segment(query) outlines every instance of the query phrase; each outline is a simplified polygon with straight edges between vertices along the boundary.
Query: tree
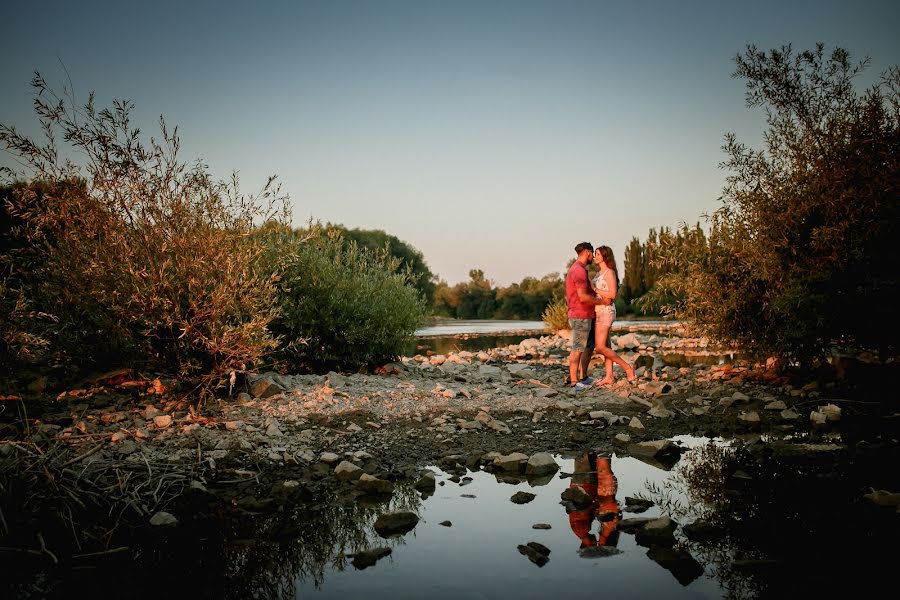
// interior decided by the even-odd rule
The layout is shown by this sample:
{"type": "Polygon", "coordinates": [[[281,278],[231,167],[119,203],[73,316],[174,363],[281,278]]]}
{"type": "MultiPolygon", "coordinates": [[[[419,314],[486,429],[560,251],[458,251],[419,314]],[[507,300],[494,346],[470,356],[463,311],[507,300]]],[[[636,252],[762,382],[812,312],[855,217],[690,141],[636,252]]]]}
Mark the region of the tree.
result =
{"type": "Polygon", "coordinates": [[[711,217],[711,235],[706,249],[681,252],[680,259],[690,276],[667,279],[662,287],[678,293],[683,300],[672,307],[678,316],[688,319],[713,338],[736,343],[751,352],[780,357],[786,362],[809,367],[823,358],[835,343],[877,348],[884,354],[895,349],[895,341],[884,333],[885,324],[890,322],[898,291],[898,255],[896,248],[900,176],[900,70],[894,65],[862,95],[855,90],[853,80],[869,65],[867,59],[853,65],[848,52],[838,47],[827,56],[821,43],[814,50],[795,53],[789,45],[766,53],[751,45],[737,58],[734,76],[747,80],[747,106],[765,108],[767,124],[764,149],[752,149],[739,142],[733,133],[726,136],[724,147],[727,157],[722,166],[729,172],[720,207],[711,217]]]}
{"type": "Polygon", "coordinates": [[[419,292],[428,304],[432,304],[437,285],[435,276],[431,271],[426,262],[422,253],[412,246],[396,237],[381,230],[347,229],[341,225],[330,224],[326,227],[340,230],[346,243],[355,242],[359,247],[375,252],[386,250],[388,255],[397,258],[401,269],[410,269],[410,282],[419,292]]]}

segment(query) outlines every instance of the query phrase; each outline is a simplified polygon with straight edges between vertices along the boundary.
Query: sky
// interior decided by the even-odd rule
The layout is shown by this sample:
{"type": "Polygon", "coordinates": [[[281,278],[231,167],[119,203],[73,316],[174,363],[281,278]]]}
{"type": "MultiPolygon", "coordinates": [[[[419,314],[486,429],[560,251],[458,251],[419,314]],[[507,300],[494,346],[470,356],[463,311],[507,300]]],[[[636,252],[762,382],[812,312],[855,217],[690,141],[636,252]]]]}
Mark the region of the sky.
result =
{"type": "MultiPolygon", "coordinates": [[[[291,199],[294,226],[303,226],[311,219],[356,228],[385,230],[421,251],[434,274],[451,285],[468,279],[469,269],[480,269],[498,286],[562,271],[579,241],[610,245],[622,269],[624,248],[632,237],[645,239],[649,229],[697,223],[717,208],[726,174],[720,167],[724,134],[734,132],[739,140],[759,148],[766,122],[762,110],[746,108],[743,81],[733,78],[734,57],[750,44],[766,50],[790,43],[796,50],[811,49],[818,42],[849,49],[853,58],[871,57],[871,66],[859,84],[868,86],[890,65],[900,63],[900,1],[663,2],[410,0],[251,2],[96,2],[15,2],[4,7],[4,41],[0,66],[0,122],[37,137],[30,81],[36,70],[57,90],[71,82],[80,102],[93,90],[100,105],[127,98],[135,103],[133,119],[149,135],[161,115],[180,130],[183,160],[202,159],[219,179],[238,172],[244,192],[254,192],[273,174],[291,199]]],[[[9,155],[0,151],[0,165],[14,166],[9,155]]]]}

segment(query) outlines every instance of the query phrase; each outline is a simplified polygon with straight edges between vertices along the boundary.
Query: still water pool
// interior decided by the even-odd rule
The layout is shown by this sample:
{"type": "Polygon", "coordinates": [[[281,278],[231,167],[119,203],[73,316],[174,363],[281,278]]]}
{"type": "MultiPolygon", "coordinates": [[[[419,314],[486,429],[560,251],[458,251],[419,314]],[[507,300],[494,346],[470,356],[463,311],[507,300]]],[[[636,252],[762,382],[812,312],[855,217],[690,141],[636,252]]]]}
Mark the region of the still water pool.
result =
{"type": "MultiPolygon", "coordinates": [[[[360,571],[349,565],[324,571],[322,581],[297,580],[297,596],[303,598],[551,598],[558,595],[601,595],[611,598],[717,598],[723,595],[716,577],[702,570],[685,575],[692,580],[680,582],[674,574],[647,557],[648,548],[637,545],[634,536],[615,531],[619,519],[604,521],[589,509],[568,514],[561,502],[561,493],[572,485],[589,481],[592,474],[583,475],[584,457],[555,456],[561,470],[545,481],[502,482],[504,478],[482,471],[469,472],[457,484],[450,480],[451,475],[432,466],[439,483],[434,494],[423,500],[418,511],[421,520],[413,531],[399,538],[371,539],[373,545],[391,547],[392,553],[373,566],[360,571]],[[550,549],[549,560],[542,566],[532,563],[516,547],[535,541],[550,549]],[[510,499],[518,490],[536,495],[528,504],[514,504],[510,499]],[[590,551],[601,542],[598,538],[605,538],[604,557],[590,551]],[[550,529],[533,529],[534,524],[550,525],[550,529]]],[[[648,489],[663,489],[674,474],[631,457],[612,456],[610,466],[618,484],[613,493],[613,506],[626,510],[625,497],[648,494],[648,489]]],[[[656,505],[639,516],[658,517],[661,509],[656,505]]],[[[707,440],[683,437],[682,441],[700,445],[707,440]]],[[[687,496],[673,497],[669,499],[687,503],[687,496]]],[[[622,511],[619,518],[638,516],[622,511]]]]}

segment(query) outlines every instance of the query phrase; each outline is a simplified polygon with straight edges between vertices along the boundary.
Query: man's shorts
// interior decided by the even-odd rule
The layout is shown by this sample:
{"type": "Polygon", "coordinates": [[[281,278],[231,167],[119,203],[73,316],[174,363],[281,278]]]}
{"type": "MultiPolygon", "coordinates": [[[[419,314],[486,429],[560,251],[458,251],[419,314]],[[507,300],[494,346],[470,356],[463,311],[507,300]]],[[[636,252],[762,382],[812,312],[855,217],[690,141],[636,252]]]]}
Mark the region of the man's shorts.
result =
{"type": "Polygon", "coordinates": [[[570,351],[577,352],[582,352],[593,351],[595,344],[595,319],[592,318],[578,319],[569,318],[569,323],[572,333],[572,339],[570,345],[570,351]]]}

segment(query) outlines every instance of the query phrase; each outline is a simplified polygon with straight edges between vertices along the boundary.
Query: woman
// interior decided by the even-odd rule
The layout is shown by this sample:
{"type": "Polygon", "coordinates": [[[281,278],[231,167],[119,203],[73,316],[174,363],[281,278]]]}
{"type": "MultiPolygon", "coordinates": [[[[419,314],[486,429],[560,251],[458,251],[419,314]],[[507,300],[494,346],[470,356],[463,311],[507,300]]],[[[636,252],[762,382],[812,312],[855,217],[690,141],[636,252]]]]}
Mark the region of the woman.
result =
{"type": "Polygon", "coordinates": [[[636,378],[633,367],[618,356],[608,345],[609,331],[616,317],[615,299],[618,289],[618,276],[616,264],[612,250],[607,246],[599,246],[595,252],[595,262],[600,270],[592,283],[597,296],[611,300],[610,305],[599,305],[595,307],[596,312],[595,331],[595,349],[604,356],[606,374],[600,385],[611,384],[614,380],[613,364],[618,364],[625,372],[628,380],[633,382],[636,378]]]}

